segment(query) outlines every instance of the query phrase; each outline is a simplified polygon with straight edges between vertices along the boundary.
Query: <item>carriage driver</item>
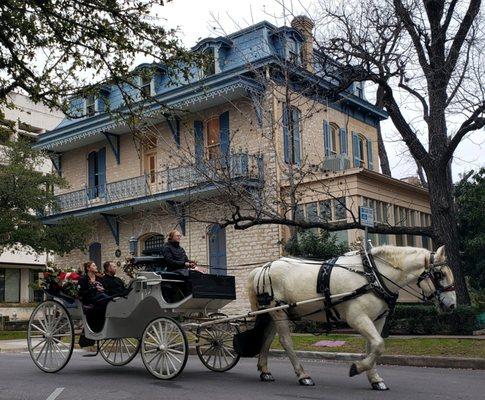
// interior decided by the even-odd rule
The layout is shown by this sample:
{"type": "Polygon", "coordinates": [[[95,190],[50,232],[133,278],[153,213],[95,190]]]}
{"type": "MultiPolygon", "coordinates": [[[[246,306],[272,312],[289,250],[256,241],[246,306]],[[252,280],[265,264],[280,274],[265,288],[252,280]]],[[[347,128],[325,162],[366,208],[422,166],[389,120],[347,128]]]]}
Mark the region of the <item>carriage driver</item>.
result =
{"type": "Polygon", "coordinates": [[[176,230],[169,231],[167,242],[164,246],[163,251],[164,260],[168,271],[172,272],[176,272],[187,276],[189,270],[194,270],[202,272],[195,261],[189,260],[185,251],[180,245],[180,243],[182,236],[180,232],[176,230]]]}

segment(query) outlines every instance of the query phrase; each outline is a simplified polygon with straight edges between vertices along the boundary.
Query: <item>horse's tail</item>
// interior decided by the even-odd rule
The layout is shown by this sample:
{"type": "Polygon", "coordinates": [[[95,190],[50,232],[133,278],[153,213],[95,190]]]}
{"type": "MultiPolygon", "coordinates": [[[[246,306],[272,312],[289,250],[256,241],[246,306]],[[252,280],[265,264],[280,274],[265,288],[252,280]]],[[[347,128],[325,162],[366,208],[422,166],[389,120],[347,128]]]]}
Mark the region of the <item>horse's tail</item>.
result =
{"type": "Polygon", "coordinates": [[[258,309],[257,292],[258,289],[257,286],[256,278],[261,270],[261,269],[272,263],[267,263],[262,266],[254,269],[250,272],[248,276],[247,287],[248,298],[250,303],[251,310],[254,311],[258,309]]]}

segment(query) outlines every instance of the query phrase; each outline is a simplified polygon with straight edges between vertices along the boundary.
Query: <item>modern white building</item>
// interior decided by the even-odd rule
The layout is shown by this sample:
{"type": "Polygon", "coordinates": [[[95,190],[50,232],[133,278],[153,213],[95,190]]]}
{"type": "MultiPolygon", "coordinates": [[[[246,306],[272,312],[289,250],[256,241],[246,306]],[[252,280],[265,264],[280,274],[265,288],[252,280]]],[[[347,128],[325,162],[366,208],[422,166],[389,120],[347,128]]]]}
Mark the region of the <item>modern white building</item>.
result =
{"type": "MultiPolygon", "coordinates": [[[[21,307],[22,303],[30,303],[36,300],[34,291],[30,288],[29,284],[37,279],[38,271],[44,268],[46,261],[46,254],[38,254],[28,249],[14,252],[7,250],[0,254],[0,314],[23,320],[30,312],[29,308],[21,307]]],[[[20,136],[31,138],[34,142],[38,134],[43,133],[56,127],[64,117],[63,113],[58,110],[52,110],[45,105],[32,102],[28,97],[17,93],[11,93],[10,98],[16,108],[3,108],[4,121],[14,127],[13,140],[20,136]]],[[[48,172],[52,171],[52,162],[47,159],[43,165],[39,166],[41,171],[48,172]]]]}

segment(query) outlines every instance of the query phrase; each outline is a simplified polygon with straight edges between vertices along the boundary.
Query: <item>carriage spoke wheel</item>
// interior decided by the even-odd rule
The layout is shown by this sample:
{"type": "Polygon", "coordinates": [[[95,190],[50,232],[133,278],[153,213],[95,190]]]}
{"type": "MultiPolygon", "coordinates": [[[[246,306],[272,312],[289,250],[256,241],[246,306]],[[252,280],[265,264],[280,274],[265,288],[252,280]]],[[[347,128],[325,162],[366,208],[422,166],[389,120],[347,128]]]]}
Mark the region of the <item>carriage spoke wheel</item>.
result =
{"type": "MultiPolygon", "coordinates": [[[[196,350],[199,358],[205,367],[216,372],[224,372],[233,368],[238,362],[240,357],[235,351],[233,347],[233,336],[239,332],[237,325],[227,322],[205,327],[198,328],[197,333],[197,341],[196,350]]],[[[210,317],[223,317],[225,315],[215,314],[210,317]]]]}
{"type": "Polygon", "coordinates": [[[114,366],[122,366],[127,364],[134,359],[138,352],[140,345],[140,341],[135,338],[118,338],[116,339],[108,339],[100,341],[99,345],[100,353],[104,360],[110,364],[114,366]]]}
{"type": "Polygon", "coordinates": [[[62,369],[68,362],[72,354],[74,345],[74,331],[72,321],[66,309],[61,303],[51,300],[47,300],[38,305],[31,315],[28,326],[28,336],[27,340],[29,353],[36,366],[45,372],[53,373],[62,369]]]}
{"type": "Polygon", "coordinates": [[[175,378],[181,373],[185,366],[188,356],[188,342],[185,333],[180,326],[175,320],[168,318],[162,317],[154,320],[148,324],[143,333],[141,344],[141,354],[143,362],[147,370],[155,377],[166,380],[175,378]]]}

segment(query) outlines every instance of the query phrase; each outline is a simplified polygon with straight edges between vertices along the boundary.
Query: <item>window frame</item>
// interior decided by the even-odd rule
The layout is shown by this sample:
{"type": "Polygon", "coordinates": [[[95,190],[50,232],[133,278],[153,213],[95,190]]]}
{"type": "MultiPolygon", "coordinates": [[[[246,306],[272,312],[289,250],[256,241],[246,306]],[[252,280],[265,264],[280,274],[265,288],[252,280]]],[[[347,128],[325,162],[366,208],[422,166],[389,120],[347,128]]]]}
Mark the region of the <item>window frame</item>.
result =
{"type": "Polygon", "coordinates": [[[93,94],[88,96],[84,97],[84,115],[88,117],[92,117],[93,116],[98,112],[97,97],[93,94]],[[93,100],[92,101],[92,102],[89,101],[93,100]]]}
{"type": "Polygon", "coordinates": [[[208,118],[205,122],[204,149],[205,156],[206,160],[216,160],[221,158],[221,150],[220,123],[219,116],[215,116],[208,118]],[[209,129],[211,122],[215,123],[217,128],[214,132],[218,141],[213,144],[209,144],[209,129]]]}

